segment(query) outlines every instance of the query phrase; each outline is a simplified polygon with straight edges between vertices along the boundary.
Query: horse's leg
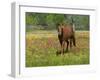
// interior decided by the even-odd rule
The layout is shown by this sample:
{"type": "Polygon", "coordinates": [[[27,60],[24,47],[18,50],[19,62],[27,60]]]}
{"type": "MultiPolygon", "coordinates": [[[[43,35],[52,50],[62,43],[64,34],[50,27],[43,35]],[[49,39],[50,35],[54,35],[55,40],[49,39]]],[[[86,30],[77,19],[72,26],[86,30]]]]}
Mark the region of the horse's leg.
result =
{"type": "Polygon", "coordinates": [[[62,40],[59,39],[60,45],[61,46],[59,50],[59,51],[56,52],[56,55],[62,54],[62,40]]]}
{"type": "Polygon", "coordinates": [[[66,50],[67,53],[68,51],[69,41],[67,39],[66,41],[67,45],[66,50]]]}
{"type": "Polygon", "coordinates": [[[64,44],[64,42],[59,36],[60,47],[61,45],[60,54],[63,54],[64,51],[63,50],[64,46],[63,48],[64,44]]]}
{"type": "Polygon", "coordinates": [[[62,45],[63,47],[63,55],[64,53],[65,42],[64,40],[62,45]]]}
{"type": "Polygon", "coordinates": [[[63,40],[59,37],[59,41],[61,46],[61,54],[64,54],[64,51],[65,41],[63,40]]]}
{"type": "Polygon", "coordinates": [[[64,54],[64,46],[65,42],[63,41],[62,40],[61,50],[61,54],[64,54]]]}
{"type": "Polygon", "coordinates": [[[76,40],[74,35],[72,38],[73,41],[73,45],[76,46],[76,40]]]}
{"type": "Polygon", "coordinates": [[[62,42],[64,41],[60,40],[59,41],[61,46],[62,46],[62,42]]]}
{"type": "Polygon", "coordinates": [[[72,39],[70,39],[70,50],[72,47],[72,39]]]}

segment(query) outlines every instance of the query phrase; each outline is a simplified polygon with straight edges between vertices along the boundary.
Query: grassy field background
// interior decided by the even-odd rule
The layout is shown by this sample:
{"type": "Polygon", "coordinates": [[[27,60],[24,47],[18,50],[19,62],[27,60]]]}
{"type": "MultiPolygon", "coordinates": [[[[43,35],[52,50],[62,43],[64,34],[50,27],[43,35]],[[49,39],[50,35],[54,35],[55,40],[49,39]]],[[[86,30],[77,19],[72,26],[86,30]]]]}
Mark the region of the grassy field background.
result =
{"type": "Polygon", "coordinates": [[[75,36],[76,34],[76,47],[72,47],[71,51],[70,49],[69,52],[65,53],[66,54],[62,56],[60,55],[57,56],[56,54],[56,50],[57,52],[60,48],[60,45],[58,40],[57,33],[56,31],[41,31],[37,30],[39,31],[27,32],[26,35],[26,59],[25,57],[26,61],[25,60],[26,64],[26,67],[47,66],[53,66],[68,65],[74,65],[85,64],[89,64],[89,31],[76,31],[75,36]]]}

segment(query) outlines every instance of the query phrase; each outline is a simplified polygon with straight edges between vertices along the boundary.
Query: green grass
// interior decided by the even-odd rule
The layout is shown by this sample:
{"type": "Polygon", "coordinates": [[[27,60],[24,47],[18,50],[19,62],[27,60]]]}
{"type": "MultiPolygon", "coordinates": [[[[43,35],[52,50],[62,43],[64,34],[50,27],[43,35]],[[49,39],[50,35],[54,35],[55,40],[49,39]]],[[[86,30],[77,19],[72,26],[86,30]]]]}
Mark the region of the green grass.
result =
{"type": "Polygon", "coordinates": [[[26,64],[26,67],[30,67],[43,66],[53,66],[68,65],[74,65],[85,64],[89,64],[89,32],[87,31],[77,31],[76,34],[76,47],[71,47],[73,48],[68,51],[70,52],[68,52],[63,55],[58,55],[57,57],[56,52],[57,51],[60,49],[60,45],[57,37],[57,33],[54,31],[36,31],[34,32],[30,32],[26,33],[26,62],[25,60],[26,64]]]}

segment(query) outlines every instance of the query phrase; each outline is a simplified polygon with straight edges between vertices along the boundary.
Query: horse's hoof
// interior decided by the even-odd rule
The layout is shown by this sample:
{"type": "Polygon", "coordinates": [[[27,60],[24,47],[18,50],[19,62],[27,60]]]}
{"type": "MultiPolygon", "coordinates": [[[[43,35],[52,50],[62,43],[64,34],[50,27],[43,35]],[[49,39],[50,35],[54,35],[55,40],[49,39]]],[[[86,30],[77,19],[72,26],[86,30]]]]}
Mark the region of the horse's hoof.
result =
{"type": "Polygon", "coordinates": [[[69,50],[65,50],[65,53],[69,52],[67,51],[69,50]]]}
{"type": "Polygon", "coordinates": [[[56,54],[57,56],[61,54],[61,51],[57,51],[56,54]]]}

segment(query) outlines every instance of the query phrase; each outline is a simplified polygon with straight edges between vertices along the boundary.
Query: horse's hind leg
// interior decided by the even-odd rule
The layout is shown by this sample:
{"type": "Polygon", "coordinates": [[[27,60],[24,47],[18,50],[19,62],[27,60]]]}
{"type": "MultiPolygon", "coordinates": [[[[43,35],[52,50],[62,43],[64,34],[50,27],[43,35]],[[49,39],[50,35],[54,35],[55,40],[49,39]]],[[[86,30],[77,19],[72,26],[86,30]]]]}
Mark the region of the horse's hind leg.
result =
{"type": "Polygon", "coordinates": [[[70,50],[72,47],[72,39],[70,39],[70,50]]]}
{"type": "Polygon", "coordinates": [[[76,46],[76,40],[74,35],[73,38],[73,45],[76,46]]]}

